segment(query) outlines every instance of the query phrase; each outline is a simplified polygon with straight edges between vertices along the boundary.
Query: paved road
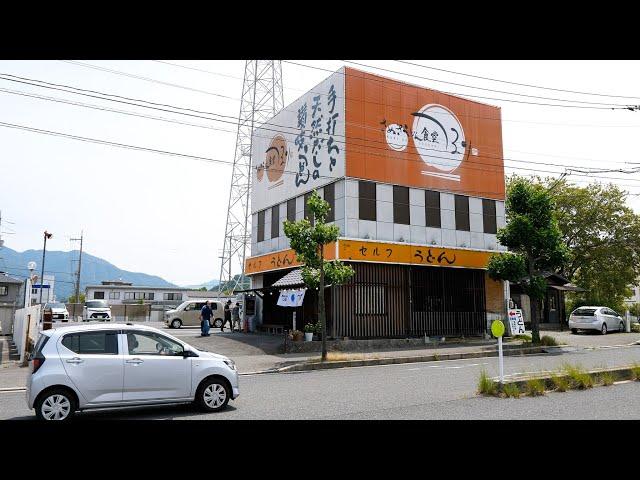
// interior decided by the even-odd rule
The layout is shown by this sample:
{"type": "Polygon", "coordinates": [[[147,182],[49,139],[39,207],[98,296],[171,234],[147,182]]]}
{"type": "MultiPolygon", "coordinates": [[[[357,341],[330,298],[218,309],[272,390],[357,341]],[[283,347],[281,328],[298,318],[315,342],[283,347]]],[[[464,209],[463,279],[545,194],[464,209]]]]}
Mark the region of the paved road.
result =
{"type": "MultiPolygon", "coordinates": [[[[201,414],[189,406],[139,408],[83,413],[78,418],[89,419],[350,419],[475,419],[528,418],[552,419],[599,418],[640,419],[640,382],[598,388],[585,392],[572,392],[552,394],[539,398],[501,399],[476,397],[475,390],[480,371],[485,368],[490,375],[497,375],[497,358],[478,359],[365,367],[320,371],[242,376],[240,386],[241,396],[226,410],[216,414],[201,414]]],[[[562,355],[547,355],[505,358],[505,373],[511,375],[518,373],[557,369],[564,363],[580,364],[586,368],[621,365],[640,362],[640,346],[622,348],[575,352],[562,355]]],[[[34,419],[33,412],[27,410],[22,393],[0,393],[0,419],[34,419]]]]}

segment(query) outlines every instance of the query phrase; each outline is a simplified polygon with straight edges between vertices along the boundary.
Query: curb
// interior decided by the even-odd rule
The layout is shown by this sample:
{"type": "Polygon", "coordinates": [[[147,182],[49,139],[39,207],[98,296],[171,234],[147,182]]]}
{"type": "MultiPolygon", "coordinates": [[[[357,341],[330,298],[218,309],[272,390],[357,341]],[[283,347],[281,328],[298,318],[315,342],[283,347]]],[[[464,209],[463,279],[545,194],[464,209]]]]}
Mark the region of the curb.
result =
{"type": "MultiPolygon", "coordinates": [[[[328,362],[321,362],[301,363],[279,368],[267,373],[277,373],[341,368],[369,366],[425,362],[449,360],[467,359],[489,357],[494,357],[498,356],[498,351],[477,351],[474,352],[443,354],[406,357],[398,357],[328,362]]],[[[516,350],[510,349],[503,352],[503,356],[519,356],[523,355],[545,353],[545,347],[530,347],[516,350]]]]}

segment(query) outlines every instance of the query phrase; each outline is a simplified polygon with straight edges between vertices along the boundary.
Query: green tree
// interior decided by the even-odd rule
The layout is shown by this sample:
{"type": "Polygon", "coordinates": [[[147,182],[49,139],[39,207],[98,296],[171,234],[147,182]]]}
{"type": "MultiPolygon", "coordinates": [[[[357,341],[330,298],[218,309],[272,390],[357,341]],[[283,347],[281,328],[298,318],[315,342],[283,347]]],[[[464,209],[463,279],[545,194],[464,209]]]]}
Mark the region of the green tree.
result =
{"type": "MultiPolygon", "coordinates": [[[[596,183],[582,187],[572,184],[565,179],[559,180],[552,178],[537,178],[534,182],[548,188],[553,198],[555,211],[563,241],[567,248],[567,258],[561,273],[572,282],[587,291],[568,296],[569,311],[582,305],[605,305],[617,311],[625,311],[624,299],[630,295],[629,285],[635,284],[640,270],[640,219],[626,203],[626,192],[614,184],[607,185],[596,183]]],[[[512,177],[508,183],[513,181],[518,177],[512,177]]]]}
{"type": "Polygon", "coordinates": [[[324,245],[337,241],[339,234],[339,226],[326,224],[325,220],[330,208],[329,203],[320,198],[314,191],[307,202],[309,209],[315,220],[314,226],[306,219],[294,222],[284,221],[284,233],[289,238],[291,247],[295,252],[298,260],[303,264],[302,271],[302,277],[307,288],[318,288],[318,317],[322,332],[322,362],[327,359],[326,339],[327,335],[324,296],[325,283],[332,285],[339,285],[348,281],[355,273],[353,269],[339,261],[324,261],[324,245]]]}
{"type": "Polygon", "coordinates": [[[76,301],[76,296],[71,294],[67,300],[67,303],[84,303],[85,301],[85,294],[83,293],[79,293],[80,301],[76,301]]]}
{"type": "Polygon", "coordinates": [[[207,291],[207,288],[204,286],[197,289],[199,291],[207,291]]]}
{"type": "Polygon", "coordinates": [[[497,240],[511,251],[491,256],[488,266],[488,275],[495,280],[510,281],[519,285],[531,300],[532,332],[532,342],[540,343],[538,311],[538,302],[543,298],[546,291],[546,280],[542,274],[546,271],[555,271],[563,266],[566,254],[566,247],[562,241],[561,234],[555,215],[553,201],[549,191],[540,185],[518,177],[511,181],[507,188],[506,209],[508,224],[497,232],[497,240]]]}

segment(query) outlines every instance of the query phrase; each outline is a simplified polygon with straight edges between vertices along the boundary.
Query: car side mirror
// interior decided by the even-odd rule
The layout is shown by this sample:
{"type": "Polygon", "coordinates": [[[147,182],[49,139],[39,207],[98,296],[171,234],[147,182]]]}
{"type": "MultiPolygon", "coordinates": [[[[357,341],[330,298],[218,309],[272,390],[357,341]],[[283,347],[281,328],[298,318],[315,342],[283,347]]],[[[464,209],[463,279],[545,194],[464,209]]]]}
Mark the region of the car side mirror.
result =
{"type": "Polygon", "coordinates": [[[196,357],[198,357],[198,355],[194,352],[190,350],[184,350],[183,353],[183,358],[196,357]]]}

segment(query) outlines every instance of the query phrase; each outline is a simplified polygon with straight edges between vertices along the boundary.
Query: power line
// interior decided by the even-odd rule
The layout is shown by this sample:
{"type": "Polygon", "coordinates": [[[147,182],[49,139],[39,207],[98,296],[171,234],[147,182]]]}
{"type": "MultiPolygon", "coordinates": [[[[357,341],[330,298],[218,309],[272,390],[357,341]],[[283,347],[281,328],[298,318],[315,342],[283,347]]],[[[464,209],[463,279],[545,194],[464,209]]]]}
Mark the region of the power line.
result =
{"type": "MultiPolygon", "coordinates": [[[[460,97],[467,97],[506,102],[542,106],[587,109],[604,110],[626,110],[630,109],[630,105],[621,105],[617,107],[600,107],[592,106],[570,105],[553,104],[545,103],[529,102],[518,100],[507,99],[482,96],[470,94],[463,94],[454,92],[437,90],[438,92],[460,97]]],[[[378,70],[429,80],[428,78],[374,66],[349,61],[345,61],[346,63],[350,63],[378,70]]],[[[308,65],[290,61],[282,60],[284,62],[309,68],[335,73],[346,76],[348,76],[348,74],[340,72],[335,72],[325,68],[308,65]]],[[[412,87],[425,88],[417,85],[411,85],[405,82],[398,80],[393,80],[395,81],[412,87]]]]}
{"type": "MultiPolygon", "coordinates": [[[[236,126],[238,125],[237,120],[233,117],[211,112],[200,112],[207,114],[233,118],[233,120],[225,120],[217,119],[190,114],[182,112],[176,112],[171,110],[161,109],[145,105],[139,105],[135,103],[125,102],[113,99],[99,97],[92,95],[87,95],[82,93],[72,92],[65,90],[60,90],[69,93],[73,93],[88,96],[99,99],[123,103],[145,108],[158,110],[166,112],[189,116],[214,121],[230,124],[236,126]]],[[[386,150],[386,142],[377,140],[366,139],[359,137],[351,137],[344,135],[335,135],[339,137],[349,138],[351,140],[359,140],[366,141],[369,143],[377,143],[384,146],[382,148],[378,148],[378,150],[386,150]]],[[[280,129],[268,128],[272,126],[295,130],[294,127],[275,124],[271,124],[259,127],[264,130],[280,133],[280,129]]],[[[52,88],[59,91],[60,89],[31,83],[18,80],[6,79],[4,80],[15,81],[45,88],[52,88]]],[[[57,84],[52,84],[38,80],[33,80],[37,82],[69,88],[76,89],[83,91],[88,91],[88,90],[57,84]]],[[[148,116],[148,118],[170,122],[187,123],[164,118],[165,117],[156,117],[148,116]]],[[[533,164],[545,164],[540,162],[535,162],[523,160],[505,158],[505,160],[509,160],[517,162],[521,162],[533,164]]],[[[97,94],[113,96],[120,98],[129,98],[101,92],[89,91],[97,94]]],[[[78,102],[76,106],[85,106],[89,108],[94,108],[101,109],[101,107],[95,106],[91,106],[78,102]]],[[[159,104],[152,102],[148,102],[154,104],[168,106],[171,108],[181,109],[184,107],[177,107],[165,104],[159,104]]],[[[131,112],[115,111],[120,113],[129,114],[136,116],[142,114],[138,114],[131,112]]],[[[235,131],[220,129],[216,130],[232,133],[235,133],[235,131]]],[[[147,102],[146,100],[134,99],[130,99],[137,102],[147,102]]],[[[22,78],[26,80],[32,80],[7,74],[0,74],[10,76],[17,78],[22,78]]],[[[589,159],[581,158],[586,160],[605,161],[600,159],[589,159]]],[[[346,145],[346,141],[342,141],[338,140],[337,142],[346,145]]],[[[546,164],[563,167],[568,165],[546,164]]],[[[208,127],[202,126],[200,127],[215,129],[215,127],[208,127]]],[[[567,158],[582,159],[579,157],[569,157],[567,158]]],[[[311,134],[304,136],[311,138],[311,134]]],[[[614,162],[615,163],[629,163],[627,162],[614,162]]],[[[364,128],[370,128],[366,126],[360,125],[364,128]]],[[[536,154],[540,152],[528,152],[536,154]]],[[[73,101],[69,103],[76,105],[73,101]]],[[[297,131],[293,132],[287,132],[290,133],[297,133],[297,131]]],[[[447,158],[445,157],[436,157],[437,158],[447,158]]],[[[185,109],[188,110],[195,111],[197,110],[185,109]]],[[[609,160],[605,160],[608,162],[613,162],[609,160]]],[[[412,153],[413,156],[418,154],[412,153]]],[[[43,97],[47,99],[51,97],[43,97]]],[[[66,103],[64,99],[62,103],[66,103]]],[[[372,149],[376,147],[368,147],[372,149]]],[[[28,97],[31,94],[27,94],[28,97]]],[[[541,153],[543,155],[547,154],[541,153]]]]}
{"type": "Polygon", "coordinates": [[[401,60],[394,60],[394,61],[424,68],[464,76],[497,82],[540,89],[585,95],[615,98],[640,99],[640,97],[605,94],[590,92],[585,92],[547,87],[529,84],[521,83],[486,77],[465,73],[448,70],[401,60]]]}

